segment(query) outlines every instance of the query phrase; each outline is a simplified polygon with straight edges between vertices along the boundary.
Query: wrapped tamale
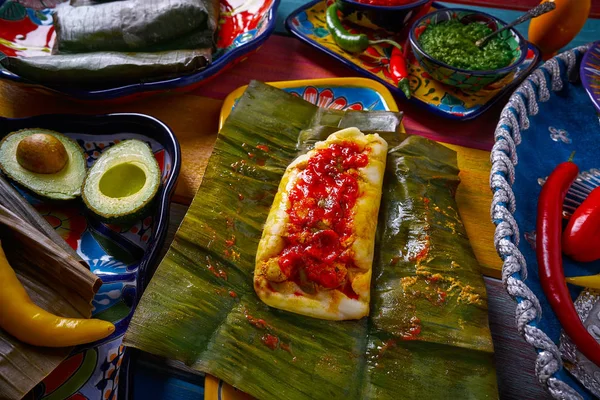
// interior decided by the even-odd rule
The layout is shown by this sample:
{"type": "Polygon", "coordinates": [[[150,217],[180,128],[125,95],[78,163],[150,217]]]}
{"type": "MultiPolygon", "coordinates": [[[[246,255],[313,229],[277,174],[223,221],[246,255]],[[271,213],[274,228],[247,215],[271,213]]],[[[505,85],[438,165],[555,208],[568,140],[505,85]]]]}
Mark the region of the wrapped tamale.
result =
{"type": "Polygon", "coordinates": [[[77,84],[91,87],[119,83],[132,83],[179,76],[192,73],[202,69],[210,62],[211,55],[209,50],[179,50],[151,53],[133,53],[105,52],[28,57],[7,57],[0,60],[0,64],[9,70],[31,81],[53,84],[77,84]]]}
{"type": "Polygon", "coordinates": [[[118,51],[129,52],[152,51],[158,47],[164,49],[197,49],[211,40],[217,26],[219,3],[214,0],[125,0],[99,3],[74,7],[59,7],[53,16],[56,33],[55,53],[76,53],[106,51],[118,51]]]}
{"type": "MultiPolygon", "coordinates": [[[[123,343],[163,357],[181,360],[193,368],[211,374],[260,399],[396,399],[400,396],[407,399],[484,399],[497,397],[493,352],[487,318],[485,288],[453,197],[458,181],[455,154],[437,143],[418,138],[401,143],[394,123],[376,128],[392,149],[388,154],[375,252],[370,317],[352,321],[326,321],[271,308],[256,296],[252,282],[256,253],[261,234],[282,175],[294,158],[311,147],[302,140],[312,140],[339,129],[344,112],[324,112],[300,99],[254,81],[240,99],[219,134],[201,186],[171,246],[142,297],[123,343]]],[[[388,118],[383,114],[356,113],[349,117],[364,132],[388,118]]]]}

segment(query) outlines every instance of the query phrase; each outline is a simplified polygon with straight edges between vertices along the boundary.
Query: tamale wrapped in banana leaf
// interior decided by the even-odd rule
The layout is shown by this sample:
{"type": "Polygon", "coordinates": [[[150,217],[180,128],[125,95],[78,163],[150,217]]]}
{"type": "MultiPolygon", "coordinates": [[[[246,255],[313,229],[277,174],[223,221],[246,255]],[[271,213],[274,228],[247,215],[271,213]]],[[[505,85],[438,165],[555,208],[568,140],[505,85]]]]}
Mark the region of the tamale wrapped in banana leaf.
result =
{"type": "Polygon", "coordinates": [[[56,34],[54,53],[77,53],[107,51],[120,51],[129,52],[154,51],[157,47],[164,50],[179,49],[199,49],[204,44],[211,41],[217,26],[219,6],[218,0],[126,0],[99,3],[88,5],[59,7],[53,17],[56,34]]]}
{"type": "Polygon", "coordinates": [[[214,375],[260,399],[397,399],[399,395],[407,399],[484,399],[497,397],[492,345],[487,320],[485,288],[452,195],[458,182],[455,154],[441,145],[419,138],[405,139],[397,133],[398,114],[325,111],[289,94],[253,81],[220,131],[200,188],[168,252],[145,291],[125,337],[125,344],[160,356],[180,360],[198,370],[214,375]],[[364,132],[377,131],[390,145],[379,224],[371,296],[371,316],[357,321],[331,321],[315,319],[271,308],[257,298],[252,284],[256,250],[267,215],[285,168],[299,154],[310,148],[312,143],[350,122],[364,132]],[[431,292],[424,286],[429,281],[431,292]]]}
{"type": "Polygon", "coordinates": [[[89,87],[119,83],[132,83],[179,76],[192,73],[202,69],[210,62],[211,58],[210,50],[203,49],[197,50],[179,50],[151,53],[133,53],[105,52],[28,57],[7,57],[0,60],[0,64],[9,70],[32,81],[54,84],[77,84],[89,87]]]}

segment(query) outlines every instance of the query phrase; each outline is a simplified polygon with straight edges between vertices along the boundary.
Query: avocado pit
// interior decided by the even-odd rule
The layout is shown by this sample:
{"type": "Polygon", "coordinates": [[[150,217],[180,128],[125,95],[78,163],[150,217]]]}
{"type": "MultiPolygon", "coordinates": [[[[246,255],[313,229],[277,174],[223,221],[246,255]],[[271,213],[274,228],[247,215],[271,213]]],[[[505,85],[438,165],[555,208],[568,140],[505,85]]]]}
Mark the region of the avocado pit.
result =
{"type": "Polygon", "coordinates": [[[66,165],[68,161],[68,156],[67,151],[62,142],[52,135],[44,133],[37,133],[25,137],[19,143],[16,150],[16,158],[19,165],[31,172],[43,174],[53,174],[62,170],[66,165]]]}

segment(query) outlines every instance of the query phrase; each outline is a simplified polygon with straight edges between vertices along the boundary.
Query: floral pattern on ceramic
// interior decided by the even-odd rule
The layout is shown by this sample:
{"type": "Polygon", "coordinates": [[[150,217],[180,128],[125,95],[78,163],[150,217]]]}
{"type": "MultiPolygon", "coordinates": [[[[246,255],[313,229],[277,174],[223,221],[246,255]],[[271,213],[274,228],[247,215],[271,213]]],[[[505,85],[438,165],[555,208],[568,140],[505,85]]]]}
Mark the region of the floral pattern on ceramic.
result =
{"type": "MultiPolygon", "coordinates": [[[[5,78],[18,82],[21,86],[33,92],[50,93],[60,92],[77,97],[92,100],[107,100],[124,96],[131,99],[165,90],[188,91],[197,87],[206,79],[214,76],[235,64],[244,60],[251,53],[256,51],[275,27],[275,13],[280,0],[221,0],[219,24],[217,35],[217,45],[212,64],[204,70],[178,78],[153,83],[152,88],[147,85],[131,85],[95,91],[75,90],[60,87],[51,89],[39,84],[31,84],[0,67],[0,79],[5,78]]],[[[54,6],[69,0],[0,0],[0,56],[30,56],[49,55],[56,37],[52,23],[52,15],[54,6]]]]}
{"type": "MultiPolygon", "coordinates": [[[[136,285],[139,263],[149,246],[149,239],[154,229],[153,210],[131,225],[125,226],[104,224],[88,216],[79,202],[58,203],[54,202],[44,202],[26,193],[21,192],[88,264],[91,270],[102,279],[103,283],[92,302],[94,317],[114,322],[116,333],[99,342],[77,347],[69,358],[32,391],[33,398],[53,400],[68,399],[108,400],[117,398],[118,374],[123,355],[122,339],[133,312],[137,291],[136,285]]],[[[168,178],[172,170],[172,158],[157,141],[141,135],[123,134],[97,136],[82,134],[67,134],[81,146],[88,156],[88,166],[92,165],[102,151],[124,139],[138,138],[151,146],[161,170],[163,181],[168,178]]]]}
{"type": "Polygon", "coordinates": [[[430,57],[415,43],[428,26],[450,20],[459,20],[470,17],[470,21],[485,22],[491,29],[495,30],[504,26],[494,19],[473,11],[463,10],[449,10],[441,9],[424,17],[418,21],[411,31],[413,35],[410,38],[412,50],[417,61],[424,70],[439,82],[452,86],[471,91],[479,91],[499,80],[514,73],[510,66],[516,66],[521,60],[527,50],[527,45],[520,35],[514,33],[510,30],[501,32],[497,36],[510,46],[512,53],[512,60],[509,66],[493,71],[469,71],[453,68],[430,57]]]}
{"type": "MultiPolygon", "coordinates": [[[[501,99],[503,95],[513,91],[519,83],[539,62],[539,51],[533,47],[529,48],[526,59],[519,67],[515,73],[486,86],[482,90],[474,92],[443,84],[435,79],[421,67],[412,52],[408,50],[409,44],[406,38],[398,40],[406,49],[412,97],[410,101],[420,104],[436,114],[453,119],[466,120],[474,118],[480,115],[501,99]]],[[[389,68],[390,45],[372,45],[363,54],[357,55],[345,52],[336,45],[326,27],[325,16],[326,6],[333,0],[314,0],[295,11],[288,17],[286,24],[289,30],[300,39],[337,59],[356,71],[383,83],[398,96],[404,96],[401,90],[396,87],[389,68]]],[[[373,38],[383,38],[380,31],[368,31],[364,29],[360,30],[373,38]]],[[[359,32],[355,26],[345,24],[346,28],[353,33],[359,32]]]]}
{"type": "Polygon", "coordinates": [[[600,41],[594,42],[584,56],[580,68],[580,75],[584,86],[590,98],[594,104],[598,112],[600,113],[600,41]]]}
{"type": "Polygon", "coordinates": [[[299,88],[284,88],[283,90],[287,91],[301,98],[322,108],[342,110],[386,110],[385,103],[378,92],[367,88],[352,88],[352,90],[342,87],[321,87],[307,86],[299,88]]]}

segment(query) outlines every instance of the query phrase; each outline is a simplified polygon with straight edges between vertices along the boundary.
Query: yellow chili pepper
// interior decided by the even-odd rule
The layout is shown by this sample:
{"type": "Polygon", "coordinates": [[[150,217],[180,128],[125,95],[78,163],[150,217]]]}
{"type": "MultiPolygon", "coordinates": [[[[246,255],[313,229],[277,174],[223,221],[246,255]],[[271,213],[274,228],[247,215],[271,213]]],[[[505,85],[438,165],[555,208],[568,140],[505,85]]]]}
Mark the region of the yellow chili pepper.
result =
{"type": "Polygon", "coordinates": [[[572,277],[566,278],[567,283],[573,284],[579,286],[587,288],[596,289],[600,289],[600,274],[596,275],[572,277]]]}
{"type": "Polygon", "coordinates": [[[54,347],[65,347],[88,343],[104,338],[114,332],[115,328],[113,324],[104,320],[92,319],[64,318],[50,313],[33,303],[7,260],[3,250],[0,245],[0,328],[4,330],[21,341],[35,346],[54,347]]]}

